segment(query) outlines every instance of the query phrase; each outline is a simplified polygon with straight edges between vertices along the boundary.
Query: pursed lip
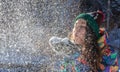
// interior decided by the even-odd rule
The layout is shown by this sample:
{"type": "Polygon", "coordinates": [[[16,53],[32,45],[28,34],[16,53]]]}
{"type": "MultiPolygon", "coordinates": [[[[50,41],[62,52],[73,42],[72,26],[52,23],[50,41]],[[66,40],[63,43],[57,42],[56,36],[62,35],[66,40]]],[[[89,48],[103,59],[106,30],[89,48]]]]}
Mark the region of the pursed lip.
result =
{"type": "Polygon", "coordinates": [[[80,37],[76,37],[75,41],[76,40],[80,40],[75,42],[79,43],[78,42],[81,44],[83,44],[84,43],[84,39],[80,37]]]}

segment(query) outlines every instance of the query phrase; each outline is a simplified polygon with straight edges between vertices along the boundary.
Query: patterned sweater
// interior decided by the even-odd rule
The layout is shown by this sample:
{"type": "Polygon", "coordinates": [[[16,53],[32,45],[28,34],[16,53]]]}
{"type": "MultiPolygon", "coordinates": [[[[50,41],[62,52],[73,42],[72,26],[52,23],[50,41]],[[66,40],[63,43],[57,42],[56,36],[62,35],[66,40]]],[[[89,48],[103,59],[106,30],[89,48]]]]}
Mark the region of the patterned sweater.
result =
{"type": "MultiPolygon", "coordinates": [[[[52,37],[49,41],[49,43],[51,47],[56,53],[56,54],[60,55],[64,57],[64,59],[59,62],[57,66],[58,66],[56,70],[55,68],[54,71],[61,72],[90,72],[91,70],[91,69],[87,63],[85,58],[83,58],[81,52],[82,46],[79,46],[70,41],[68,38],[62,38],[56,37],[52,37]]],[[[107,46],[106,46],[107,44],[106,43],[105,36],[102,36],[98,41],[99,47],[101,48],[103,56],[102,57],[101,65],[102,63],[104,66],[104,70],[98,70],[98,72],[117,72],[119,67],[118,66],[118,62],[119,62],[118,58],[118,54],[115,50],[114,48],[107,46]]]]}
{"type": "MultiPolygon", "coordinates": [[[[118,62],[120,62],[118,59],[118,52],[115,47],[108,44],[108,41],[110,40],[110,42],[112,41],[109,39],[107,39],[109,38],[105,35],[104,35],[98,40],[99,48],[101,49],[102,59],[101,64],[105,65],[104,66],[104,70],[103,68],[102,72],[117,72],[119,68],[118,62]]],[[[113,41],[114,43],[114,40],[111,40],[113,41]]],[[[109,37],[110,37],[110,36],[109,35],[109,37]]],[[[100,70],[100,72],[101,72],[101,71],[100,70]]]]}
{"type": "Polygon", "coordinates": [[[50,45],[54,51],[58,54],[63,56],[65,58],[61,61],[60,61],[59,65],[57,66],[59,66],[57,70],[56,68],[55,71],[60,72],[89,72],[90,70],[90,68],[85,60],[85,59],[82,58],[81,51],[82,46],[80,46],[76,45],[67,38],[52,37],[49,41],[50,45]]]}

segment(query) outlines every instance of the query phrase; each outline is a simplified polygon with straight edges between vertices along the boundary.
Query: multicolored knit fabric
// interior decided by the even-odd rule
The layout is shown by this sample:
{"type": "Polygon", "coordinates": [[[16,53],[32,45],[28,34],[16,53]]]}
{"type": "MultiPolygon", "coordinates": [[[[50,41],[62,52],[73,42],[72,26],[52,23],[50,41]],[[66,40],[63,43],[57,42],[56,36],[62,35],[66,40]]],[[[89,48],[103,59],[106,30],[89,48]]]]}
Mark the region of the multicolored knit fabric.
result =
{"type": "Polygon", "coordinates": [[[103,68],[105,69],[100,71],[104,72],[117,72],[119,67],[118,64],[118,54],[117,50],[116,52],[114,48],[109,46],[107,43],[107,38],[104,34],[98,41],[98,45],[100,46],[102,54],[103,54],[101,64],[103,64],[105,68],[103,68]]]}
{"type": "Polygon", "coordinates": [[[52,37],[49,41],[50,45],[54,48],[52,49],[56,51],[56,55],[57,54],[64,56],[64,57],[60,62],[59,60],[59,64],[56,65],[55,63],[55,67],[54,65],[55,68],[55,71],[58,72],[89,72],[90,70],[90,68],[87,63],[86,59],[82,58],[81,51],[81,49],[82,47],[75,44],[71,42],[68,38],[64,38],[52,37]]]}
{"type": "Polygon", "coordinates": [[[81,72],[87,71],[87,72],[91,69],[90,68],[87,64],[87,62],[83,59],[82,59],[80,54],[76,52],[77,53],[73,54],[74,55],[69,58],[65,58],[64,61],[64,62],[65,63],[61,64],[61,72],[80,72],[83,71],[81,72]]]}
{"type": "MultiPolygon", "coordinates": [[[[87,59],[82,58],[81,51],[79,50],[83,47],[79,46],[78,46],[73,43],[67,38],[52,37],[49,42],[50,44],[53,48],[53,50],[55,50],[57,54],[64,56],[65,57],[54,65],[55,69],[54,71],[61,72],[87,72],[91,71],[91,70],[86,60],[87,59]]],[[[104,69],[102,71],[101,69],[97,71],[100,72],[117,72],[119,67],[118,64],[118,55],[117,51],[113,50],[115,49],[107,45],[106,40],[106,36],[102,36],[98,41],[99,46],[102,51],[102,55],[103,53],[101,64],[104,65],[104,69]]]]}

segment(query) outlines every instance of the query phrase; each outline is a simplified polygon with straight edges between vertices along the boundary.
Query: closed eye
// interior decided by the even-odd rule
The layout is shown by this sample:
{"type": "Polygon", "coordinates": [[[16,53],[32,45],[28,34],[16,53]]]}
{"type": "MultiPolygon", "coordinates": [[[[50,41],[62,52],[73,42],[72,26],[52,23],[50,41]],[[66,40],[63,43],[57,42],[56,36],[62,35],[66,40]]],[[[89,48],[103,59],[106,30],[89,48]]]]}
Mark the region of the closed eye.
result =
{"type": "Polygon", "coordinates": [[[81,29],[85,28],[86,30],[86,26],[80,26],[80,28],[83,28],[81,29]]]}

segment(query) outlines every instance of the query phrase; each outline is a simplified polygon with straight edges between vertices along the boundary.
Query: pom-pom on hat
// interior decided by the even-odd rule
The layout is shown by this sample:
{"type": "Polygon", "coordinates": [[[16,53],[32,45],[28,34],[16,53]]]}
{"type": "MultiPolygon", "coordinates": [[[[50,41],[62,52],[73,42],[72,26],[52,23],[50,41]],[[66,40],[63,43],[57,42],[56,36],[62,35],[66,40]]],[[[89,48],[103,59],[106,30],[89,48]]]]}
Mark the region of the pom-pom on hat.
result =
{"type": "Polygon", "coordinates": [[[99,26],[100,26],[101,23],[104,22],[105,18],[105,16],[103,12],[99,10],[94,12],[88,13],[86,13],[92,16],[99,26]]]}

